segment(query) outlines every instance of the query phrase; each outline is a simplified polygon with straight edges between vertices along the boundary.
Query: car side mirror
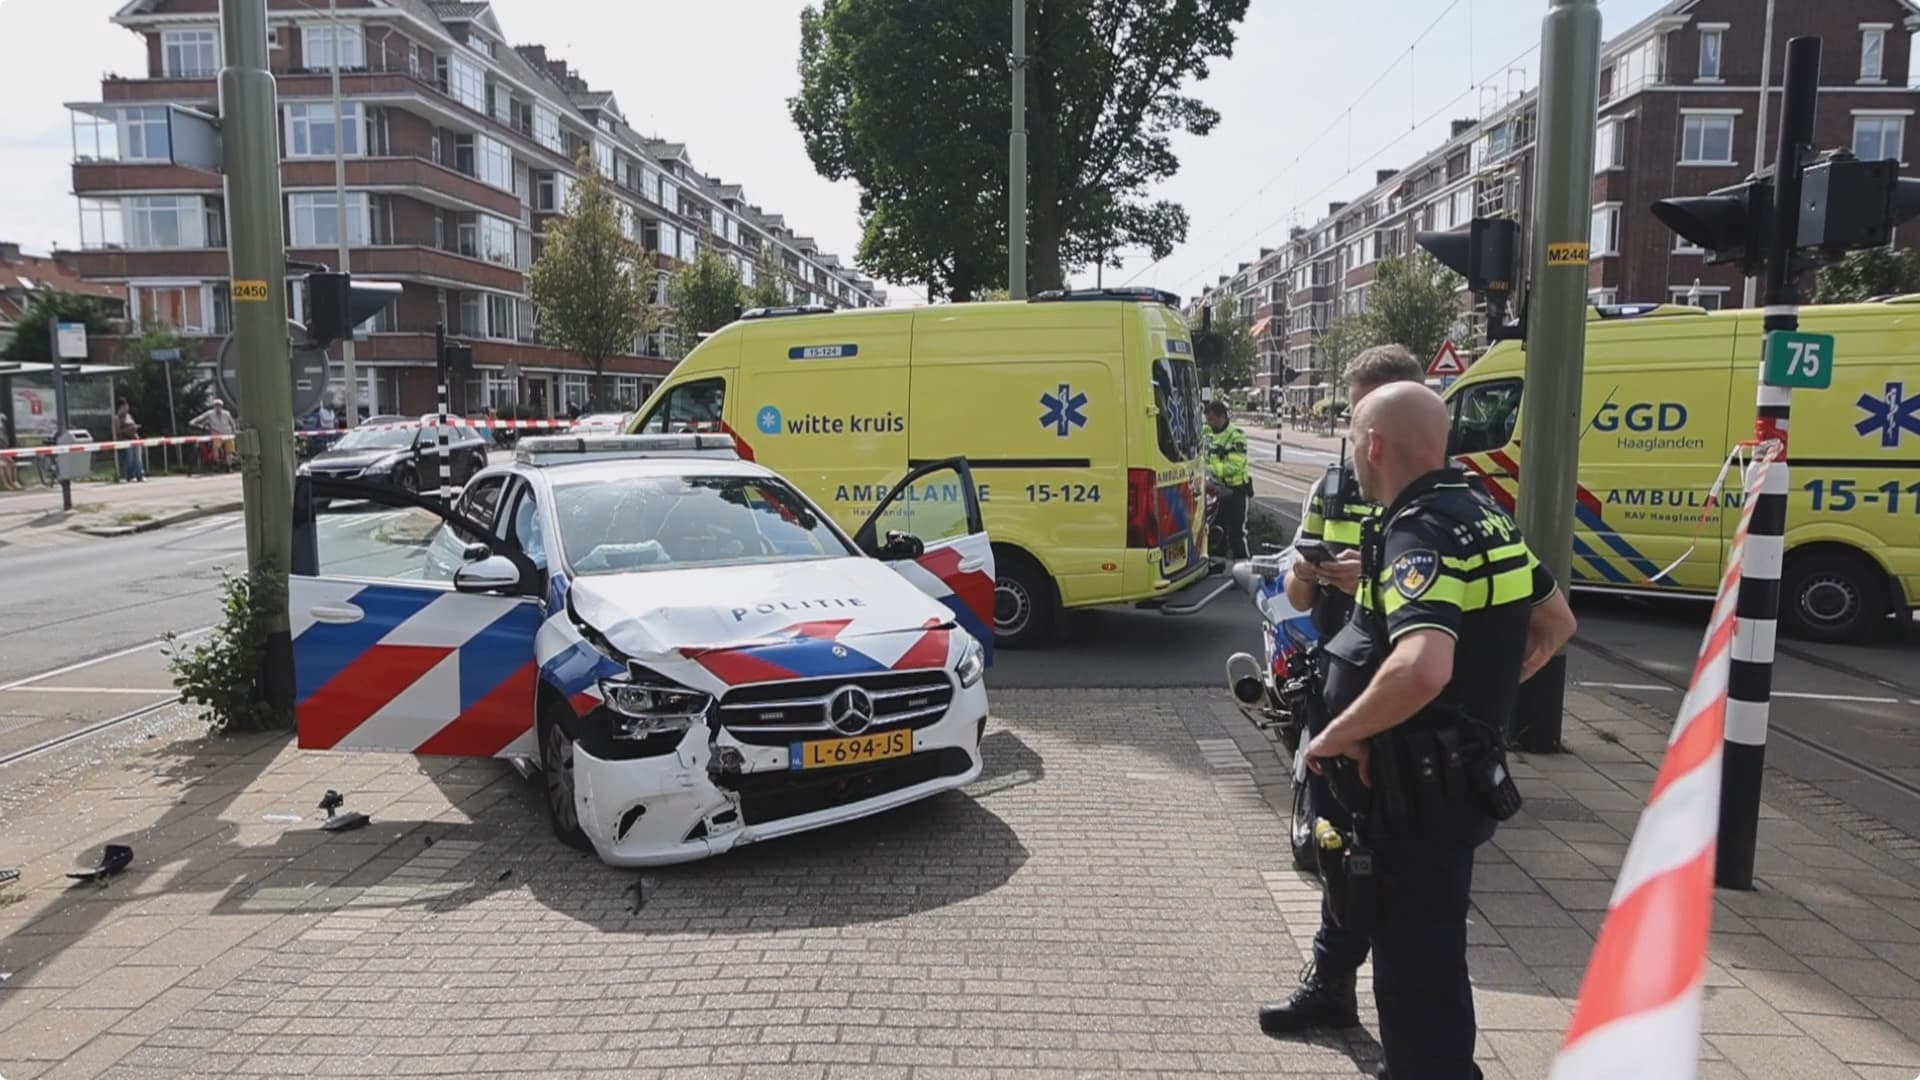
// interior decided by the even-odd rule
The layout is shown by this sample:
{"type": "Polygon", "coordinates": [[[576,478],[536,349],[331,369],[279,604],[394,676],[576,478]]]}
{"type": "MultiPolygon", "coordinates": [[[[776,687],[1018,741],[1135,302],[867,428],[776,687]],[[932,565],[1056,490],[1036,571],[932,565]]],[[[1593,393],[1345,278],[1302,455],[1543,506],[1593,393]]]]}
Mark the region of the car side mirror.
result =
{"type": "Polygon", "coordinates": [[[488,555],[478,560],[465,563],[455,570],[452,580],[456,591],[463,593],[486,593],[516,591],[522,587],[523,579],[520,568],[511,560],[503,556],[488,555]]]}
{"type": "Polygon", "coordinates": [[[492,553],[488,545],[480,542],[470,542],[464,546],[462,554],[463,561],[469,563],[479,562],[488,558],[492,553]]]}
{"type": "Polygon", "coordinates": [[[918,537],[899,531],[888,531],[885,542],[880,546],[879,557],[884,561],[899,561],[914,560],[923,556],[925,552],[925,545],[918,537]]]}

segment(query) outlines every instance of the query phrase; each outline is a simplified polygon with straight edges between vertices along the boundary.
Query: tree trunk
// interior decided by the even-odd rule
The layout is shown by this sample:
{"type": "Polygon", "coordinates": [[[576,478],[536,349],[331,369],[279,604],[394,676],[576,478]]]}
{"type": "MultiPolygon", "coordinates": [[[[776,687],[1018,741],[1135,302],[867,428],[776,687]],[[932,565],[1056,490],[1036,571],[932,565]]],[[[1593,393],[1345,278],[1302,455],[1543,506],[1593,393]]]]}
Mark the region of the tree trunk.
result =
{"type": "Polygon", "coordinates": [[[1028,211],[1028,295],[1065,287],[1060,248],[1064,233],[1061,200],[1062,149],[1058,123],[1060,102],[1052,71],[1048,42],[1059,38],[1055,31],[1062,14],[1057,4],[1043,3],[1036,5],[1034,27],[1036,48],[1028,67],[1029,108],[1027,112],[1029,154],[1028,211]]]}

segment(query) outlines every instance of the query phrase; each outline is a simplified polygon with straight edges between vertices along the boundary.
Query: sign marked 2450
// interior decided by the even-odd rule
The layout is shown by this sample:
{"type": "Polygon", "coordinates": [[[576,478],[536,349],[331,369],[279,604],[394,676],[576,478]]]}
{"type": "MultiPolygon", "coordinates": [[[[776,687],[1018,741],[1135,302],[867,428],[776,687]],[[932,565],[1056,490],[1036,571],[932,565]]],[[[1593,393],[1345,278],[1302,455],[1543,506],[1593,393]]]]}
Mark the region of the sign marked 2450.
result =
{"type": "Polygon", "coordinates": [[[269,298],[269,289],[267,281],[261,280],[234,279],[231,284],[232,299],[237,302],[266,302],[269,298]]]}

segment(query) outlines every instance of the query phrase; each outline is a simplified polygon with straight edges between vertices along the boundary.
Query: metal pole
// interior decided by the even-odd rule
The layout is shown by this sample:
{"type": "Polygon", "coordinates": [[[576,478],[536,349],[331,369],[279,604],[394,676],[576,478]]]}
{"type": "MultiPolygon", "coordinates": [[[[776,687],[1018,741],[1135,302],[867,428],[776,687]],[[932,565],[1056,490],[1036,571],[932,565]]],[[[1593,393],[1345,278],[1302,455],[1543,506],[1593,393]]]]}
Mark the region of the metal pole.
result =
{"type": "MultiPolygon", "coordinates": [[[[169,420],[168,433],[170,437],[177,436],[177,416],[172,381],[174,370],[171,364],[179,361],[173,361],[163,365],[162,373],[167,396],[169,420]]],[[[163,444],[163,467],[170,472],[171,464],[172,444],[163,444]]]]}
{"type": "MultiPolygon", "coordinates": [[[[1767,0],[1764,29],[1762,63],[1756,127],[1753,171],[1757,172],[1766,167],[1766,139],[1770,100],[1771,53],[1773,40],[1775,0],[1767,0]]],[[[1745,277],[1743,307],[1750,309],[1755,306],[1758,280],[1756,275],[1750,273],[1745,277]]]]}
{"type": "MultiPolygon", "coordinates": [[[[58,333],[59,327],[59,318],[56,310],[50,305],[48,309],[48,327],[53,388],[55,399],[57,432],[55,437],[56,441],[64,437],[70,428],[69,407],[65,385],[64,363],[61,356],[58,333]]],[[[61,482],[63,512],[71,512],[73,508],[71,492],[71,482],[63,477],[61,482]]],[[[62,459],[56,455],[54,459],[57,470],[62,459]]]]}
{"type": "MultiPolygon", "coordinates": [[[[332,105],[335,127],[335,145],[334,162],[338,247],[337,252],[338,270],[344,273],[351,272],[348,217],[345,184],[345,161],[344,148],[346,125],[343,115],[340,78],[342,27],[337,11],[337,0],[329,0],[328,8],[331,25],[332,42],[331,71],[332,105]]],[[[358,384],[357,379],[355,343],[351,333],[341,340],[344,387],[343,408],[349,430],[357,425],[358,384]]],[[[360,138],[365,136],[363,131],[356,133],[360,138]]]]}
{"type": "Polygon", "coordinates": [[[1027,191],[1026,74],[1027,62],[1025,17],[1026,0],[1012,0],[1012,119],[1009,143],[1009,297],[1016,300],[1027,298],[1027,191]]]}
{"type": "Polygon", "coordinates": [[[442,485],[442,468],[444,464],[448,377],[445,330],[444,322],[435,322],[435,358],[438,396],[439,424],[436,429],[436,443],[433,454],[423,456],[431,464],[426,471],[429,475],[420,478],[419,493],[423,495],[437,495],[442,485]]]}
{"type": "MultiPolygon", "coordinates": [[[[1535,185],[1529,273],[1525,384],[1520,423],[1527,442],[1518,502],[1519,523],[1532,549],[1564,589],[1570,581],[1573,509],[1576,503],[1587,302],[1588,262],[1584,255],[1566,258],[1567,245],[1584,253],[1590,232],[1602,20],[1595,0],[1550,0],[1542,31],[1537,162],[1541,180],[1535,185]],[[1548,247],[1560,248],[1563,257],[1550,263],[1548,247]]],[[[1518,745],[1531,753],[1560,750],[1567,659],[1561,654],[1521,687],[1513,721],[1518,745]]]]}
{"type": "MultiPolygon", "coordinates": [[[[1757,494],[1745,544],[1744,571],[1737,597],[1729,676],[1715,881],[1722,888],[1751,889],[1764,765],[1790,475],[1787,452],[1792,390],[1765,383],[1765,339],[1757,397],[1756,438],[1764,451],[1770,443],[1778,446],[1778,456],[1766,473],[1766,488],[1757,494]]],[[[1787,43],[1781,123],[1775,158],[1773,218],[1767,248],[1764,329],[1767,335],[1798,330],[1800,294],[1793,256],[1797,247],[1805,160],[1813,150],[1821,50],[1818,37],[1797,37],[1787,43]]]]}
{"type": "Polygon", "coordinates": [[[294,688],[291,643],[285,588],[291,562],[294,465],[291,368],[286,318],[286,266],[280,186],[276,86],[268,67],[266,0],[221,0],[220,9],[225,65],[219,76],[219,104],[223,130],[223,167],[233,299],[233,335],[236,348],[240,417],[235,446],[241,462],[249,570],[269,583],[265,656],[256,687],[261,698],[283,718],[290,716],[294,688]]]}

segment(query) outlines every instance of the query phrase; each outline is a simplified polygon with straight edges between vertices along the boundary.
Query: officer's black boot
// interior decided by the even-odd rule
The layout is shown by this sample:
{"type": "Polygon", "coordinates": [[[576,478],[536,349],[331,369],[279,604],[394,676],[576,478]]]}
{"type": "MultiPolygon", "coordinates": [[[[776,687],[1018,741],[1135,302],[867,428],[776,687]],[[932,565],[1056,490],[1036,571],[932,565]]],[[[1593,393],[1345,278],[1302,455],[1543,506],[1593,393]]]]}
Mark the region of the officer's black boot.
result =
{"type": "Polygon", "coordinates": [[[1260,1028],[1269,1035],[1292,1035],[1319,1028],[1347,1028],[1359,1025],[1355,972],[1324,973],[1311,963],[1302,972],[1300,985],[1286,1002],[1264,1005],[1260,1012],[1260,1028]]]}

